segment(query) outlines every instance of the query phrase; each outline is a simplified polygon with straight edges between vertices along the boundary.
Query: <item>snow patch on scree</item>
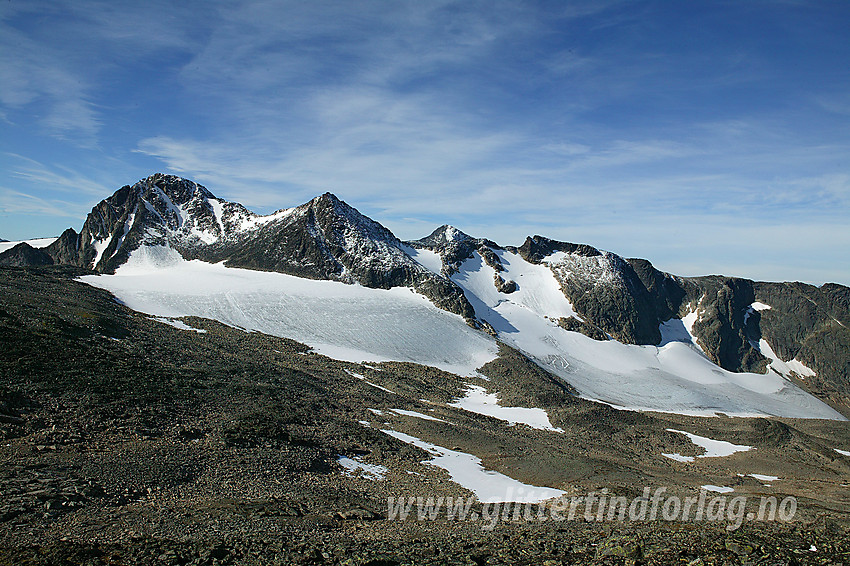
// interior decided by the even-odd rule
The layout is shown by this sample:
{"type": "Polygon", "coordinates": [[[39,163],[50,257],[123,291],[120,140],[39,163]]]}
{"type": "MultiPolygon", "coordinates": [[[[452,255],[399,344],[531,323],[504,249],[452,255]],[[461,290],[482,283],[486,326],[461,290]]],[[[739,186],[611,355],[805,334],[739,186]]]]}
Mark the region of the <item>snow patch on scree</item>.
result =
{"type": "Polygon", "coordinates": [[[340,455],[337,459],[337,463],[342,466],[345,470],[342,474],[352,477],[361,476],[367,479],[379,481],[384,479],[389,470],[388,468],[380,465],[370,464],[364,463],[358,455],[353,458],[340,455]]]}
{"type": "Polygon", "coordinates": [[[207,330],[203,329],[197,329],[190,326],[179,320],[171,319],[163,317],[151,317],[151,321],[152,320],[168,325],[181,330],[192,331],[199,333],[207,333],[207,330]]]}
{"type": "Polygon", "coordinates": [[[723,494],[724,493],[730,493],[734,491],[734,489],[730,487],[722,486],[717,486],[708,484],[706,485],[702,485],[700,488],[706,491],[714,492],[723,494]]]}
{"type": "Polygon", "coordinates": [[[565,432],[560,428],[553,427],[545,410],[537,408],[509,407],[499,406],[498,394],[488,394],[482,386],[468,385],[465,397],[448,404],[454,407],[478,414],[489,416],[505,421],[512,425],[519,423],[524,424],[536,429],[558,432],[565,432]]]}
{"type": "Polygon", "coordinates": [[[473,492],[480,501],[486,503],[508,502],[535,503],[564,495],[564,491],[552,488],[529,485],[494,471],[485,470],[479,458],[473,455],[453,450],[429,443],[413,436],[392,430],[381,430],[385,433],[406,443],[419,447],[432,455],[432,459],[423,463],[441,468],[447,471],[455,483],[473,492]]]}
{"type": "Polygon", "coordinates": [[[445,420],[415,411],[394,408],[390,410],[396,413],[403,416],[413,417],[426,420],[445,423],[449,424],[445,420]]]}
{"type": "MultiPolygon", "coordinates": [[[[710,458],[731,456],[734,453],[752,450],[753,446],[737,445],[726,441],[716,440],[679,430],[673,429],[665,429],[668,431],[682,434],[686,436],[696,445],[703,448],[706,452],[704,454],[696,456],[696,458],[710,458]]],[[[693,462],[695,457],[687,456],[683,456],[677,453],[673,454],[665,454],[662,456],[681,462],[693,462]]]]}

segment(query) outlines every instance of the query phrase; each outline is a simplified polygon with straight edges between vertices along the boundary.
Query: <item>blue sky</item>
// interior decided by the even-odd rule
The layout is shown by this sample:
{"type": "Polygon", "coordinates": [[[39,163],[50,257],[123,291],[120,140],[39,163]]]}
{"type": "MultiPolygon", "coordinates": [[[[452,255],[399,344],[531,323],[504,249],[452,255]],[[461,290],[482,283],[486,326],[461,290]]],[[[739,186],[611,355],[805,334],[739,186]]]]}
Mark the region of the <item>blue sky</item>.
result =
{"type": "Polygon", "coordinates": [[[405,238],[419,238],[444,222],[503,244],[520,244],[528,233],[587,243],[631,257],[647,257],[661,269],[684,275],[719,273],[759,279],[850,282],[850,1],[554,1],[550,2],[346,1],[167,2],[6,0],[0,4],[0,238],[15,239],[57,234],[70,225],[78,230],[91,206],[120,187],[161,170],[200,181],[217,195],[263,213],[298,204],[329,190],[405,238]]]}

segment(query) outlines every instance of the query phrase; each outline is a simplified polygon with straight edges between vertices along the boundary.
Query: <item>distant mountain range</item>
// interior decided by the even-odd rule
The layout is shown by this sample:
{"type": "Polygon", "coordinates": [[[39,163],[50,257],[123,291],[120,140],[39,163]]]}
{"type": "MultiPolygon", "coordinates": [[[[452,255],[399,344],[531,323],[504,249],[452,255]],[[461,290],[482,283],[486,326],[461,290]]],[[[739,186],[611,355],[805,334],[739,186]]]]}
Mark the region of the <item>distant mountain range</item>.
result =
{"type": "MultiPolygon", "coordinates": [[[[662,347],[671,342],[682,342],[727,372],[753,374],[775,373],[844,411],[850,410],[850,288],[836,284],[773,283],[723,276],[682,277],[659,271],[648,260],[627,258],[583,244],[561,242],[537,235],[528,237],[520,246],[502,246],[489,239],[471,237],[447,224],[420,240],[403,242],[387,229],[328,192],[302,205],[261,217],[238,203],[221,200],[198,183],[171,175],[157,174],[123,187],[94,207],[79,232],[69,227],[54,243],[40,249],[23,242],[0,254],[0,265],[35,266],[58,264],[71,265],[106,274],[114,273],[142,248],[170,248],[184,258],[245,269],[283,273],[307,279],[337,281],[377,289],[408,287],[428,298],[436,307],[464,318],[469,325],[523,350],[548,370],[558,363],[523,346],[522,313],[533,311],[540,320],[600,342],[662,347]],[[553,277],[562,296],[544,304],[531,290],[544,287],[553,277]],[[551,306],[565,298],[563,306],[551,306]]],[[[569,370],[559,374],[569,382],[569,370]]]]}

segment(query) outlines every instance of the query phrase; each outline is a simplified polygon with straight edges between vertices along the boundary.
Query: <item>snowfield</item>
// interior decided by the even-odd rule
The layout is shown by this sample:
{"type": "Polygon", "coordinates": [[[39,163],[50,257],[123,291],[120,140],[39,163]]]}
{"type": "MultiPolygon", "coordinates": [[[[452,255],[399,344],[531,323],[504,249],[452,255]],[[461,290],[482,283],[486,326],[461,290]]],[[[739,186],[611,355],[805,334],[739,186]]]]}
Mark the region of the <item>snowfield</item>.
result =
{"type": "Polygon", "coordinates": [[[658,411],[701,416],[713,416],[719,413],[735,416],[771,415],[798,418],[821,418],[845,420],[839,413],[774,372],[763,374],[728,372],[708,360],[694,343],[689,328],[694,320],[667,324],[662,330],[665,339],[660,346],[627,345],[614,340],[597,341],[575,332],[569,332],[556,325],[560,317],[575,316],[573,309],[547,265],[557,266],[560,252],[543,259],[543,265],[531,264],[518,255],[504,250],[495,250],[506,270],[499,274],[518,283],[518,290],[510,294],[499,293],[493,282],[495,270],[486,264],[478,253],[464,262],[452,279],[463,288],[477,315],[491,324],[497,331],[500,339],[531,357],[543,367],[573,385],[583,397],[624,409],[658,411]]]}
{"type": "Polygon", "coordinates": [[[766,475],[762,474],[750,473],[749,476],[763,482],[774,482],[780,479],[778,476],[766,475]]]}
{"type": "Polygon", "coordinates": [[[488,394],[483,387],[468,384],[466,393],[464,397],[449,403],[449,406],[459,408],[474,413],[493,417],[513,425],[520,423],[536,429],[564,433],[563,429],[552,426],[547,413],[541,408],[507,407],[499,405],[499,399],[497,394],[488,394]]]}
{"type": "MultiPolygon", "coordinates": [[[[752,446],[742,445],[736,445],[730,442],[712,439],[683,431],[674,429],[666,429],[667,431],[682,434],[689,438],[691,442],[705,450],[704,454],[696,456],[696,458],[713,458],[730,456],[738,452],[745,452],[754,448],[752,446]]],[[[693,462],[695,457],[683,456],[677,453],[675,454],[661,454],[664,456],[682,462],[693,462]]]]}
{"type": "MultiPolygon", "coordinates": [[[[352,362],[408,361],[436,367],[463,376],[475,376],[475,369],[496,358],[499,347],[493,338],[469,327],[461,317],[442,310],[408,288],[374,289],[332,281],[310,280],[277,273],[228,268],[223,265],[183,260],[175,250],[163,247],[141,247],[113,275],[85,276],[80,280],[109,291],[129,307],[152,316],[170,319],[191,316],[213,319],[238,328],[294,339],[329,357],[352,362]]],[[[673,323],[664,330],[668,341],[659,346],[626,345],[614,340],[598,341],[556,326],[558,318],[576,315],[546,263],[535,266],[510,251],[496,250],[505,269],[500,276],[518,283],[517,292],[503,295],[494,287],[494,271],[477,252],[452,277],[474,307],[478,317],[494,326],[500,340],[522,352],[576,388],[583,397],[620,408],[708,416],[720,413],[735,416],[773,415],[786,417],[846,420],[840,414],[773,371],[763,374],[726,372],[708,360],[692,342],[687,323],[676,329],[673,323]]],[[[542,410],[516,408],[510,416],[479,395],[478,410],[498,410],[506,420],[552,429],[542,410]]],[[[437,255],[407,248],[417,260],[437,271],[437,255]]]]}
{"type": "Polygon", "coordinates": [[[461,375],[475,375],[475,369],[496,358],[498,347],[493,339],[469,327],[461,317],[439,309],[425,298],[406,288],[373,289],[331,281],[310,280],[277,273],[228,268],[223,265],[183,260],[172,250],[165,248],[140,248],[114,275],[82,276],[82,281],[109,291],[130,308],[156,317],[175,318],[191,316],[213,319],[234,327],[293,339],[312,347],[317,352],[350,362],[408,361],[432,366],[461,375]]]}
{"type": "Polygon", "coordinates": [[[701,489],[706,491],[719,493],[723,494],[726,493],[730,493],[734,491],[734,489],[730,487],[722,486],[717,486],[708,484],[703,486],[702,484],[701,489]]]}

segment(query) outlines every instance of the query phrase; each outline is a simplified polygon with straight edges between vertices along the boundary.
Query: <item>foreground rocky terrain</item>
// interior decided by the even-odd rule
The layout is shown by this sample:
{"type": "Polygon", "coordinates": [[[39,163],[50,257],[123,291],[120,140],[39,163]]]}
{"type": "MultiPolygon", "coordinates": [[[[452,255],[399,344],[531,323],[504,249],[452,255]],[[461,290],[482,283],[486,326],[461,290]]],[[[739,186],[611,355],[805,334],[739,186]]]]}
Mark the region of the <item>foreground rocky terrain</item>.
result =
{"type": "MultiPolygon", "coordinates": [[[[67,266],[0,268],[0,531],[0,564],[615,564],[834,564],[850,562],[850,458],[835,449],[850,450],[850,427],[843,421],[769,418],[702,418],[657,413],[622,411],[575,397],[569,386],[506,346],[476,381],[411,363],[353,364],[326,358],[291,340],[238,330],[206,319],[186,318],[182,323],[201,332],[176,328],[125,308],[108,293],[73,280],[87,271],[67,266]],[[465,497],[472,495],[439,467],[423,464],[435,455],[382,432],[395,431],[481,458],[484,467],[530,484],[559,489],[573,496],[602,491],[635,499],[646,486],[682,497],[696,496],[703,485],[725,486],[754,501],[761,497],[796,498],[797,510],[792,521],[648,521],[587,520],[582,514],[566,521],[498,520],[488,529],[482,521],[391,519],[386,499],[412,496],[465,497]],[[512,424],[451,406],[470,382],[499,395],[501,406],[542,407],[559,432],[512,424]],[[727,456],[679,462],[661,454],[699,456],[703,450],[670,428],[754,448],[727,456]],[[344,468],[339,457],[385,468],[381,478],[344,468]],[[769,482],[748,474],[778,477],[769,482]]],[[[487,509],[477,501],[471,509],[482,515],[487,509]]]]}

